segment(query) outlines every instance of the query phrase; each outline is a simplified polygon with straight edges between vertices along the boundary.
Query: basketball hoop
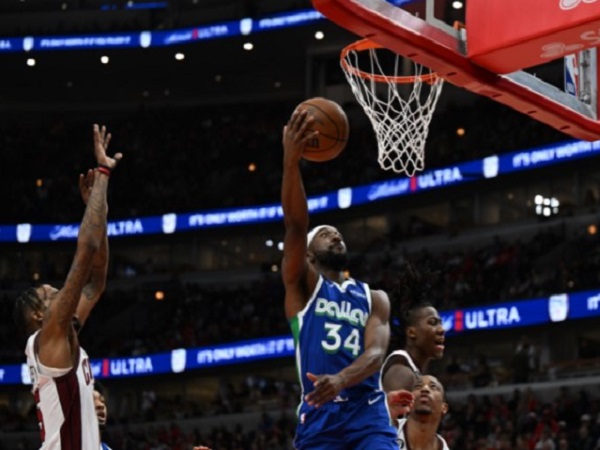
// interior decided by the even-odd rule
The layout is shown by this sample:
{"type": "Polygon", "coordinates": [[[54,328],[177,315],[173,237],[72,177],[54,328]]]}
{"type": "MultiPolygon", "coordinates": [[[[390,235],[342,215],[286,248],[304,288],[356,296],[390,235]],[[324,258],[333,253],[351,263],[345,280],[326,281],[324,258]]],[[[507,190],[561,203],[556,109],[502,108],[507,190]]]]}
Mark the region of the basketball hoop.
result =
{"type": "Polygon", "coordinates": [[[406,76],[398,76],[403,66],[400,56],[367,39],[363,39],[343,48],[340,58],[341,66],[356,98],[369,118],[376,134],[378,145],[378,161],[381,168],[410,176],[424,168],[424,149],[430,122],[443,86],[443,79],[423,66],[413,62],[414,66],[414,75],[406,76]]]}

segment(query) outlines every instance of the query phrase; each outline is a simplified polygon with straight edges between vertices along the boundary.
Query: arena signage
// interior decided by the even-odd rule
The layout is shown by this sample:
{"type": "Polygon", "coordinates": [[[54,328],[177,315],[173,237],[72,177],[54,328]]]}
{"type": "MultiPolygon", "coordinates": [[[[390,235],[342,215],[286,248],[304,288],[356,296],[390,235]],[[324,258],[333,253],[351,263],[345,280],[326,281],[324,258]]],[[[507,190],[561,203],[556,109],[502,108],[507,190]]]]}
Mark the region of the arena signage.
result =
{"type": "MultiPolygon", "coordinates": [[[[541,167],[587,157],[597,156],[600,152],[600,142],[570,141],[569,142],[499,155],[493,155],[480,160],[470,161],[444,168],[425,171],[411,178],[398,178],[365,185],[344,188],[308,198],[308,208],[311,214],[350,208],[378,201],[412,194],[427,190],[445,188],[472,181],[482,181],[525,170],[533,170],[541,167]]],[[[212,227],[223,227],[237,225],[249,225],[282,220],[283,214],[279,203],[239,208],[233,208],[177,214],[168,213],[161,216],[134,218],[109,222],[108,232],[111,237],[158,234],[169,234],[212,227]]],[[[73,240],[77,238],[79,224],[61,224],[49,225],[24,223],[15,225],[0,225],[0,242],[15,242],[22,243],[52,241],[73,240]]]]}
{"type": "Polygon", "coordinates": [[[267,31],[305,25],[317,21],[324,20],[324,15],[312,9],[281,13],[256,20],[249,18],[239,20],[222,22],[198,27],[178,29],[113,33],[104,33],[89,35],[8,37],[0,38],[0,52],[19,52],[65,50],[78,50],[120,48],[145,48],[187,44],[210,39],[225,38],[249,34],[253,32],[267,31]]]}
{"type": "MultiPolygon", "coordinates": [[[[92,359],[90,363],[93,375],[96,379],[133,377],[146,375],[171,374],[181,373],[186,371],[283,357],[292,358],[295,353],[293,338],[289,336],[277,336],[270,338],[256,339],[209,347],[181,349],[176,349],[169,352],[131,357],[92,359]]],[[[582,292],[554,294],[546,298],[531,299],[491,305],[440,312],[444,328],[448,336],[463,334],[468,332],[494,330],[538,325],[600,316],[600,290],[582,292]]],[[[0,366],[0,385],[13,384],[31,384],[29,372],[26,364],[0,366]]]]}

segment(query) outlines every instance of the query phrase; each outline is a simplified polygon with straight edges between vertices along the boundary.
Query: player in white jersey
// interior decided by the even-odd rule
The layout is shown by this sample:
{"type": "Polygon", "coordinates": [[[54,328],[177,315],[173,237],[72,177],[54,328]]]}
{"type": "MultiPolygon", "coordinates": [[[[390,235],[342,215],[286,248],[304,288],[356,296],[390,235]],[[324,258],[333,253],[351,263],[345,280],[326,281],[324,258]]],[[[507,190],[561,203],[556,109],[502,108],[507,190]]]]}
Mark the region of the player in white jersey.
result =
{"type": "Polygon", "coordinates": [[[107,188],[110,174],[122,157],[119,153],[110,158],[106,153],[111,136],[105,128],[94,125],[94,151],[97,168],[80,177],[80,188],[86,208],[79,230],[75,255],[63,287],[58,289],[46,284],[26,290],[16,298],[13,317],[20,332],[29,337],[26,346],[27,362],[31,375],[42,441],[41,450],[98,450],[100,446],[98,423],[93,398],[93,377],[87,354],[79,345],[78,330],[85,322],[105,287],[108,257],[107,224],[107,188]]]}
{"type": "Polygon", "coordinates": [[[395,331],[395,340],[400,341],[392,344],[403,348],[390,353],[382,365],[381,374],[381,382],[384,390],[388,395],[388,403],[391,417],[395,419],[407,413],[410,408],[411,392],[418,375],[427,373],[429,362],[435,359],[439,359],[443,356],[445,340],[445,335],[440,316],[437,310],[423,298],[427,291],[427,284],[434,279],[434,274],[429,272],[421,273],[412,264],[407,263],[398,284],[398,288],[393,297],[395,306],[399,307],[398,320],[399,325],[395,331]]]}
{"type": "Polygon", "coordinates": [[[448,412],[448,406],[445,401],[444,388],[437,378],[429,375],[422,375],[417,380],[413,389],[414,403],[411,412],[407,417],[398,421],[398,444],[400,450],[449,450],[447,443],[437,432],[443,416],[448,412]]]}

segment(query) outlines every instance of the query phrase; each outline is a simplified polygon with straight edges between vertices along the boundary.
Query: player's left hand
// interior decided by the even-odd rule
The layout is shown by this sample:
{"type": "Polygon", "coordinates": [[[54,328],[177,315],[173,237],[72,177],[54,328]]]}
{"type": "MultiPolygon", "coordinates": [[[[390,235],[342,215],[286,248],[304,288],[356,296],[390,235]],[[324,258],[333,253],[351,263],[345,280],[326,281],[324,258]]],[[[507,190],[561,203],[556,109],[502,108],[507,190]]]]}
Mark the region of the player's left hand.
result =
{"type": "Polygon", "coordinates": [[[414,395],[410,392],[406,390],[397,390],[388,392],[387,397],[388,404],[390,415],[394,419],[405,415],[409,413],[413,406],[414,402],[414,395]]]}
{"type": "Polygon", "coordinates": [[[86,175],[80,173],[79,178],[79,188],[82,199],[85,205],[87,205],[92,189],[94,183],[95,175],[95,170],[89,169],[86,175]]]}
{"type": "Polygon", "coordinates": [[[315,375],[309,372],[308,371],[307,376],[311,382],[312,381],[315,388],[314,390],[305,396],[305,401],[311,406],[318,408],[324,404],[334,399],[343,388],[343,378],[339,375],[315,375]]]}

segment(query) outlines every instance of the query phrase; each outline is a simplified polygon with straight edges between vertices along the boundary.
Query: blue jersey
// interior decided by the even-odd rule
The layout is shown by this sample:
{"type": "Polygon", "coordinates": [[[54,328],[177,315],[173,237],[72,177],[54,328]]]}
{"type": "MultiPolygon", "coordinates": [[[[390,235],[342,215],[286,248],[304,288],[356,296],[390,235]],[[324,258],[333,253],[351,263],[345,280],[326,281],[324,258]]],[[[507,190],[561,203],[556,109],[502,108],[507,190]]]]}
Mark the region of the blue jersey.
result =
{"type": "MultiPolygon", "coordinates": [[[[337,373],[353,363],[365,350],[364,343],[365,325],[372,311],[371,292],[367,284],[350,278],[340,285],[329,280],[320,275],[315,290],[304,309],[290,321],[296,349],[296,362],[303,393],[302,397],[314,389],[312,382],[306,377],[307,372],[317,375],[337,373]]],[[[374,374],[361,382],[344,390],[339,394],[341,398],[380,390],[379,375],[374,374]]]]}

